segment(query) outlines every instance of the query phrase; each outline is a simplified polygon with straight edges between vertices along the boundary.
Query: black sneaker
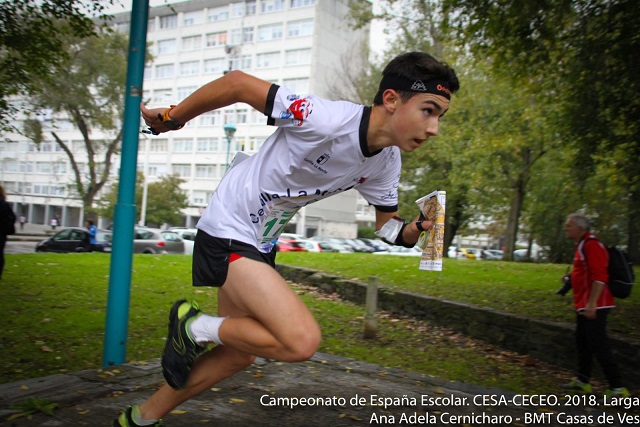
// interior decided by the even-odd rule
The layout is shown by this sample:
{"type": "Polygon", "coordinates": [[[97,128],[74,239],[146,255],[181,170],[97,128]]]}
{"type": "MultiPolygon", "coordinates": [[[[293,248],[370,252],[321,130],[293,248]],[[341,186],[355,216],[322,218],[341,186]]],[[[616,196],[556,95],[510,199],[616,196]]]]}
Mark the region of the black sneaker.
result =
{"type": "Polygon", "coordinates": [[[186,383],[191,369],[196,357],[207,348],[204,346],[200,345],[193,340],[189,334],[188,327],[191,321],[201,314],[196,302],[187,302],[185,299],[175,302],[170,312],[169,331],[162,358],[163,375],[169,385],[175,389],[182,389],[186,383]]]}
{"type": "MultiPolygon", "coordinates": [[[[130,406],[123,411],[118,418],[113,421],[113,427],[142,427],[133,421],[132,416],[132,411],[134,407],[130,406]]],[[[159,420],[151,425],[146,426],[148,427],[156,427],[162,425],[162,420],[159,420]]]]}

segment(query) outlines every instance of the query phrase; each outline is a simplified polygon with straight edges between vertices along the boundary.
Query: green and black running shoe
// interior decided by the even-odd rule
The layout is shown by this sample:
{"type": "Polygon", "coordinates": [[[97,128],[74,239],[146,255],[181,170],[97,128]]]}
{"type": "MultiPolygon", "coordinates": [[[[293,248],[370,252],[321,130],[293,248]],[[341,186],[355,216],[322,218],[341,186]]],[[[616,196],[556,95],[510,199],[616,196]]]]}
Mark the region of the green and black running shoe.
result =
{"type": "Polygon", "coordinates": [[[188,327],[192,320],[199,316],[201,312],[196,302],[187,302],[185,299],[175,302],[170,312],[169,331],[162,358],[163,375],[169,385],[175,389],[182,389],[186,383],[191,369],[197,356],[207,348],[195,342],[189,334],[188,327]]]}
{"type": "MultiPolygon", "coordinates": [[[[117,419],[115,419],[113,423],[113,427],[141,427],[141,425],[134,422],[132,414],[133,406],[130,406],[124,410],[117,419]]],[[[162,420],[159,420],[153,424],[145,426],[147,427],[157,427],[162,425],[162,420]]]]}

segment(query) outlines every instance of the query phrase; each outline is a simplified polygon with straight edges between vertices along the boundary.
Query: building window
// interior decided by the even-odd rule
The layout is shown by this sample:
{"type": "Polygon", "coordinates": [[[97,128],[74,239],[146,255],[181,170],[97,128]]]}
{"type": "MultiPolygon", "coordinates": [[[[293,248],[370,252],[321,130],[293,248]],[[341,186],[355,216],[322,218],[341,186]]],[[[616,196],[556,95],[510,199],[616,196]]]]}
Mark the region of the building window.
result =
{"type": "Polygon", "coordinates": [[[172,165],[172,173],[182,178],[187,178],[191,177],[191,165],[189,164],[176,164],[172,165]]]}
{"type": "Polygon", "coordinates": [[[280,11],[284,10],[285,2],[285,0],[262,0],[261,3],[261,13],[267,13],[280,11]]]}
{"type": "Polygon", "coordinates": [[[206,113],[199,116],[200,121],[199,124],[203,126],[222,126],[221,114],[222,113],[218,110],[206,113]]]}
{"type": "Polygon", "coordinates": [[[36,173],[40,173],[49,174],[51,173],[51,166],[50,162],[36,162],[36,173]]]}
{"type": "Polygon", "coordinates": [[[184,37],[182,40],[182,49],[183,51],[187,51],[196,50],[201,48],[202,36],[198,35],[196,36],[184,37]]]}
{"type": "Polygon", "coordinates": [[[311,49],[297,49],[295,50],[289,50],[285,52],[285,65],[289,66],[298,65],[307,65],[311,63],[311,49]]]}
{"type": "Polygon", "coordinates": [[[186,62],[180,63],[180,75],[183,76],[198,75],[200,72],[200,62],[198,61],[190,61],[186,62]]]}
{"type": "Polygon", "coordinates": [[[226,7],[221,7],[212,9],[209,11],[208,18],[208,22],[213,22],[224,21],[229,19],[229,14],[228,7],[224,6],[226,7]]]}
{"type": "Polygon", "coordinates": [[[160,29],[170,29],[177,28],[177,15],[171,15],[169,16],[164,16],[160,17],[160,29]]]}
{"type": "Polygon", "coordinates": [[[280,23],[275,24],[267,25],[259,27],[258,32],[258,41],[264,41],[277,40],[282,39],[283,35],[283,25],[280,23]]]}
{"type": "Polygon", "coordinates": [[[192,197],[191,202],[192,200],[192,204],[199,205],[206,205],[211,198],[213,193],[209,191],[194,191],[192,197]]]}
{"type": "Polygon", "coordinates": [[[292,21],[287,24],[287,37],[296,37],[309,36],[313,35],[314,29],[314,22],[311,18],[306,20],[292,21]]]}
{"type": "Polygon", "coordinates": [[[174,77],[174,64],[165,64],[163,65],[157,65],[156,68],[156,78],[160,79],[161,78],[170,78],[174,77]]]}
{"type": "Polygon", "coordinates": [[[146,175],[149,177],[157,177],[161,176],[166,175],[166,166],[163,164],[152,164],[154,163],[147,165],[147,171],[146,175]]]}
{"type": "Polygon", "coordinates": [[[250,70],[252,66],[252,59],[251,55],[243,55],[239,57],[231,59],[231,69],[250,70]]]}
{"type": "Polygon", "coordinates": [[[227,33],[226,31],[224,32],[220,32],[207,34],[206,37],[206,47],[210,47],[223,46],[227,44],[227,33]]]}
{"type": "Polygon", "coordinates": [[[169,39],[167,40],[159,40],[157,43],[157,52],[159,55],[162,54],[171,54],[176,52],[176,45],[177,47],[176,39],[169,39]]]}
{"type": "Polygon", "coordinates": [[[291,0],[290,7],[292,8],[296,8],[312,6],[315,4],[315,0],[291,0]]]}
{"type": "Polygon", "coordinates": [[[57,161],[59,162],[54,162],[52,165],[52,172],[55,174],[66,174],[67,172],[67,164],[64,162],[57,161]]]}
{"type": "Polygon", "coordinates": [[[257,11],[256,4],[256,0],[248,0],[246,1],[246,5],[245,14],[248,16],[257,14],[256,13],[256,9],[257,11]]]}
{"type": "Polygon", "coordinates": [[[247,123],[248,111],[248,110],[243,108],[239,108],[234,111],[235,120],[234,118],[233,122],[236,124],[242,124],[247,123]]]}
{"type": "Polygon", "coordinates": [[[186,98],[197,89],[197,86],[189,86],[187,87],[179,87],[177,90],[177,98],[180,102],[186,98]]]}
{"type": "Polygon", "coordinates": [[[199,24],[203,23],[202,22],[203,12],[201,11],[193,11],[191,12],[185,12],[183,16],[183,25],[186,26],[191,26],[199,24]]]}
{"type": "Polygon", "coordinates": [[[243,28],[243,40],[242,38],[243,43],[252,43],[254,40],[254,27],[247,27],[243,28]]]}
{"type": "Polygon", "coordinates": [[[179,153],[191,153],[193,149],[193,140],[189,138],[177,138],[173,140],[173,151],[179,153]]]}
{"type": "Polygon", "coordinates": [[[154,102],[163,103],[169,103],[173,101],[173,90],[171,89],[158,89],[153,91],[153,98],[154,102]]]}
{"type": "Polygon", "coordinates": [[[19,164],[17,160],[5,160],[4,162],[0,163],[0,166],[1,164],[3,168],[2,170],[6,172],[18,172],[19,170],[19,164]]]}
{"type": "Polygon", "coordinates": [[[273,52],[269,53],[259,54],[256,57],[256,68],[259,69],[267,68],[271,68],[279,66],[280,60],[280,52],[273,52]]]}
{"type": "Polygon", "coordinates": [[[218,165],[196,165],[196,170],[195,177],[198,178],[215,178],[216,176],[216,172],[218,165]]]}
{"type": "Polygon", "coordinates": [[[231,30],[230,41],[231,45],[239,45],[245,43],[252,43],[254,39],[254,27],[247,27],[240,29],[235,29],[231,30]]]}
{"type": "Polygon", "coordinates": [[[147,32],[151,32],[155,31],[155,18],[152,18],[148,20],[147,28],[147,32]]]}
{"type": "Polygon", "coordinates": [[[197,138],[197,152],[214,152],[219,151],[219,138],[197,138]]]}
{"type": "Polygon", "coordinates": [[[167,152],[168,150],[168,140],[164,139],[157,139],[155,140],[150,140],[150,152],[167,152]]]}
{"type": "Polygon", "coordinates": [[[221,74],[226,69],[226,61],[222,58],[215,59],[205,60],[204,65],[204,74],[221,74]]]}
{"type": "Polygon", "coordinates": [[[287,87],[297,94],[309,94],[309,78],[295,78],[293,79],[283,79],[283,86],[287,87]]]}
{"type": "Polygon", "coordinates": [[[21,162],[20,165],[20,172],[34,173],[34,163],[32,162],[21,162]]]}

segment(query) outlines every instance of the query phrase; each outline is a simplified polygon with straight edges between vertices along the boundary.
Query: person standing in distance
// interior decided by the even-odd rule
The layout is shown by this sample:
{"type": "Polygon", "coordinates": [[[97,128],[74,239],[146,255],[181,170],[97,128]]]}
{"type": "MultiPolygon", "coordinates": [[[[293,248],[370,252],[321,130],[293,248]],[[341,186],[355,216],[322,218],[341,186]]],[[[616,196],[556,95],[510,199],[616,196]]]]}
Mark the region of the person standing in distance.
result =
{"type": "Polygon", "coordinates": [[[95,249],[97,240],[96,239],[97,234],[98,230],[97,227],[92,220],[88,220],[86,221],[86,225],[89,241],[89,251],[93,252],[95,249]]]}
{"type": "Polygon", "coordinates": [[[5,257],[4,253],[8,235],[12,235],[16,233],[15,226],[16,216],[10,205],[6,200],[6,195],[4,187],[0,186],[0,278],[1,280],[5,264],[5,257]]]}
{"type": "Polygon", "coordinates": [[[309,310],[275,269],[275,244],[285,224],[304,206],[350,189],[356,189],[376,210],[376,227],[379,231],[386,224],[403,224],[387,234],[394,244],[413,247],[422,231],[434,226],[427,220],[398,221],[398,191],[401,168],[401,152],[410,153],[438,134],[439,121],[449,108],[451,94],[458,90],[459,82],[453,69],[424,52],[409,52],[393,59],[385,68],[373,106],[360,105],[345,101],[332,101],[311,95],[304,96],[236,70],[201,87],[175,107],[150,109],[141,104],[142,116],[153,135],[181,129],[188,121],[204,113],[239,102],[247,104],[266,115],[268,124],[278,126],[257,153],[231,167],[221,181],[197,226],[193,258],[193,286],[218,286],[218,316],[203,314],[194,302],[182,300],[175,303],[169,315],[169,334],[162,359],[163,373],[168,383],[143,403],[129,407],[113,422],[116,427],[159,425],[161,419],[178,405],[251,364],[256,356],[287,362],[307,361],[316,351],[321,339],[320,328],[309,310]],[[208,344],[216,344],[211,350],[206,350],[208,344]]]}
{"type": "Polygon", "coordinates": [[[594,356],[600,364],[610,387],[606,392],[606,397],[629,397],[629,391],[623,386],[619,369],[611,349],[607,332],[607,317],[616,303],[607,285],[609,256],[606,248],[589,229],[589,223],[586,215],[575,213],[567,217],[564,228],[566,236],[576,243],[571,278],[571,283],[576,313],[576,329],[575,334],[578,357],[578,366],[577,377],[562,388],[580,393],[592,393],[590,381],[594,356]]]}

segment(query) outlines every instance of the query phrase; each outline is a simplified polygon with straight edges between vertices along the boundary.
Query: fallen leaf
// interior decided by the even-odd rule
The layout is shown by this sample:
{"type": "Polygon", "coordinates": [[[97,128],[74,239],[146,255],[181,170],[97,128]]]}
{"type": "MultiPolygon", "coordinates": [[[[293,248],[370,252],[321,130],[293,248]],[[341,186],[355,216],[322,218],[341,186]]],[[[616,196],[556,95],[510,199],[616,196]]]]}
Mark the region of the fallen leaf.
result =
{"type": "Polygon", "coordinates": [[[170,412],[172,413],[170,414],[182,415],[187,413],[187,411],[183,410],[174,410],[170,412]]]}

